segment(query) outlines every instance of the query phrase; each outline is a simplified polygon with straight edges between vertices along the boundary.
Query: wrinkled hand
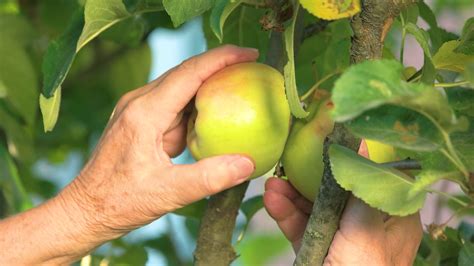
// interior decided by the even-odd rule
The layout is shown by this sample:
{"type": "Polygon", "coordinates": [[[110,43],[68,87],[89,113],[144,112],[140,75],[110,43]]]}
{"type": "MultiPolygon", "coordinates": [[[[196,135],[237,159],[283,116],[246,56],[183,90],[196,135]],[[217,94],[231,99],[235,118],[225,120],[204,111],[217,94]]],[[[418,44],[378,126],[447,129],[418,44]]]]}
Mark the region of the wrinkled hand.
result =
{"type": "Polygon", "coordinates": [[[223,46],[190,59],[165,74],[148,85],[128,93],[122,97],[117,105],[106,129],[90,160],[80,174],[59,196],[66,206],[75,201],[80,214],[76,219],[85,219],[96,236],[101,236],[105,240],[117,237],[133,229],[151,222],[163,215],[207,196],[244,182],[254,170],[254,164],[250,159],[241,155],[227,155],[205,159],[190,165],[174,165],[170,158],[182,152],[185,146],[187,119],[188,115],[185,110],[204,80],[226,66],[240,62],[253,61],[258,57],[258,52],[254,49],[239,48],[234,46],[223,46]]]}
{"type": "MultiPolygon", "coordinates": [[[[387,216],[356,198],[351,196],[342,215],[339,226],[324,262],[325,265],[412,265],[422,238],[422,227],[418,213],[404,217],[387,216]]],[[[276,222],[286,237],[292,244],[295,252],[299,250],[306,225],[312,210],[312,204],[295,190],[289,182],[274,177],[268,179],[265,185],[264,203],[267,211],[276,222]]]]}

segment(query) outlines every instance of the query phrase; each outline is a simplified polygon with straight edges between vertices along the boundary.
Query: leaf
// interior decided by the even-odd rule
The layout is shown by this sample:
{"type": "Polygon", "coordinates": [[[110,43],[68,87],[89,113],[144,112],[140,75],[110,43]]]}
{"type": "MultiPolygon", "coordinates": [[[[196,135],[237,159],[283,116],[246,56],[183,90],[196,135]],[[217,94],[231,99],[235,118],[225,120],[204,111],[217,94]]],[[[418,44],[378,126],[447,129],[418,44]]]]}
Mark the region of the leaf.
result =
{"type": "Polygon", "coordinates": [[[296,82],[295,72],[294,53],[294,29],[296,22],[298,12],[299,8],[299,4],[296,4],[291,24],[285,29],[284,34],[284,39],[286,52],[288,59],[288,61],[284,67],[284,74],[286,94],[291,112],[296,118],[304,118],[309,114],[303,108],[300,102],[296,82]]]}
{"type": "Polygon", "coordinates": [[[474,63],[474,55],[468,55],[461,53],[456,53],[455,51],[459,46],[461,42],[457,40],[453,40],[445,43],[441,46],[437,53],[433,57],[433,63],[437,69],[447,70],[461,73],[465,70],[465,66],[470,63],[474,63]]]}
{"type": "Polygon", "coordinates": [[[431,48],[432,54],[435,54],[444,43],[452,40],[456,40],[459,38],[456,34],[449,32],[444,29],[437,27],[439,28],[430,28],[428,31],[431,41],[431,48]]]}
{"type": "Polygon", "coordinates": [[[474,260],[474,243],[466,242],[465,242],[459,253],[458,264],[460,266],[471,266],[474,260]]]}
{"type": "Polygon", "coordinates": [[[474,17],[470,17],[465,23],[462,32],[462,36],[460,42],[460,43],[457,48],[456,47],[454,51],[457,53],[460,53],[468,55],[474,56],[474,17]]]}
{"type": "Polygon", "coordinates": [[[40,108],[42,113],[44,130],[45,132],[52,131],[56,123],[58,118],[60,105],[61,101],[61,88],[59,88],[55,90],[53,97],[49,98],[47,98],[42,95],[40,95],[39,104],[40,102],[40,108]]]}
{"type": "Polygon", "coordinates": [[[7,90],[6,86],[0,78],[0,98],[5,98],[7,95],[7,90]]]}
{"type": "Polygon", "coordinates": [[[24,211],[33,207],[32,202],[27,193],[23,185],[19,176],[17,168],[13,161],[4,147],[0,144],[0,183],[1,191],[5,197],[10,208],[9,214],[12,214],[24,211]]]}
{"type": "Polygon", "coordinates": [[[413,185],[408,194],[409,198],[415,197],[419,194],[424,192],[422,191],[424,190],[434,183],[442,179],[459,180],[464,180],[462,175],[459,171],[449,172],[438,171],[428,170],[424,170],[416,175],[416,180],[413,185]]]}
{"type": "Polygon", "coordinates": [[[360,0],[345,0],[341,1],[321,0],[300,0],[301,5],[312,14],[317,17],[323,19],[328,20],[332,20],[350,17],[360,12],[361,8],[360,4],[360,0]]]}
{"type": "Polygon", "coordinates": [[[87,1],[85,7],[84,13],[85,21],[84,28],[80,37],[77,43],[77,52],[79,50],[93,39],[104,31],[116,24],[122,21],[145,12],[161,11],[163,8],[159,1],[153,0],[144,0],[126,1],[127,5],[129,6],[126,7],[122,0],[96,0],[92,1],[87,1]],[[127,10],[127,7],[134,12],[132,14],[127,10]]]}
{"type": "Polygon", "coordinates": [[[125,45],[130,47],[134,47],[138,46],[141,42],[145,33],[147,26],[147,22],[143,17],[139,16],[134,16],[127,19],[121,21],[117,23],[113,26],[109,28],[101,34],[101,38],[108,40],[111,40],[119,44],[125,45]]]}
{"type": "Polygon", "coordinates": [[[411,150],[424,151],[431,151],[436,150],[442,146],[444,142],[443,136],[432,122],[422,115],[412,110],[391,105],[385,105],[365,112],[361,115],[353,120],[347,123],[348,128],[358,137],[376,140],[393,146],[411,150]]]}
{"type": "Polygon", "coordinates": [[[464,124],[456,118],[445,97],[440,91],[433,88],[422,83],[408,83],[402,80],[403,74],[403,66],[396,60],[378,60],[368,61],[352,66],[338,79],[333,90],[332,99],[335,105],[332,114],[334,118],[337,122],[344,122],[355,118],[365,111],[372,109],[384,104],[391,104],[396,105],[414,110],[422,114],[446,132],[452,132],[464,127],[464,124]]]}
{"type": "Polygon", "coordinates": [[[473,216],[474,218],[474,208],[464,208],[466,207],[462,205],[457,201],[465,202],[463,203],[470,204],[468,203],[474,204],[473,200],[468,196],[464,194],[461,194],[457,195],[452,195],[452,197],[454,197],[458,200],[454,200],[450,197],[447,202],[447,206],[455,213],[457,217],[469,216],[473,216]]]}
{"type": "Polygon", "coordinates": [[[351,150],[341,146],[334,144],[329,147],[330,162],[332,171],[337,182],[345,189],[351,191],[354,195],[373,207],[379,209],[392,215],[405,216],[416,212],[422,207],[427,193],[424,191],[410,197],[409,193],[413,185],[413,181],[405,174],[397,170],[381,166],[357,154],[351,150]]]}
{"type": "Polygon", "coordinates": [[[179,215],[187,217],[194,218],[200,220],[203,216],[206,209],[208,203],[208,199],[203,199],[198,201],[179,209],[176,210],[172,213],[179,215]]]}
{"type": "Polygon", "coordinates": [[[274,234],[254,234],[250,235],[237,245],[237,250],[240,255],[239,260],[241,261],[241,265],[271,265],[271,262],[273,262],[276,256],[284,254],[291,249],[290,244],[281,233],[274,234]]]}
{"type": "Polygon", "coordinates": [[[258,211],[264,207],[263,203],[263,199],[262,195],[258,195],[248,199],[242,203],[241,208],[241,209],[245,216],[247,220],[248,224],[252,218],[258,211]]]}
{"type": "Polygon", "coordinates": [[[408,5],[408,6],[401,10],[400,15],[403,16],[405,23],[412,23],[416,25],[419,15],[419,9],[417,5],[408,5]]]}
{"type": "Polygon", "coordinates": [[[77,42],[77,52],[85,45],[102,32],[109,28],[115,24],[129,17],[130,15],[122,1],[123,0],[96,0],[92,1],[87,1],[85,5],[84,14],[84,19],[85,21],[81,36],[77,42]]]}
{"type": "Polygon", "coordinates": [[[236,1],[228,0],[217,0],[215,5],[211,12],[210,19],[210,25],[212,30],[221,43],[223,39],[223,28],[226,20],[229,16],[242,2],[242,0],[234,0],[236,1]]]}
{"type": "Polygon", "coordinates": [[[423,49],[425,56],[431,58],[431,54],[430,49],[428,44],[429,42],[429,34],[424,30],[420,28],[416,25],[412,23],[408,22],[405,27],[408,33],[412,34],[423,49]]]}
{"type": "Polygon", "coordinates": [[[435,15],[429,6],[423,1],[418,1],[417,3],[420,15],[425,22],[429,25],[431,29],[438,28],[437,20],[435,15]]]}
{"type": "Polygon", "coordinates": [[[43,76],[43,93],[44,97],[48,98],[52,97],[56,90],[60,87],[66,76],[74,59],[76,52],[76,46],[84,24],[83,10],[79,9],[74,15],[67,29],[59,38],[50,42],[43,58],[42,70],[43,76]]]}
{"type": "Polygon", "coordinates": [[[215,48],[223,44],[232,44],[247,47],[252,47],[258,49],[260,53],[259,62],[264,62],[266,58],[266,52],[268,48],[269,38],[269,34],[263,30],[259,23],[259,19],[265,14],[265,10],[253,8],[243,5],[239,5],[229,16],[226,21],[224,29],[222,43],[217,38],[210,27],[210,16],[204,16],[203,29],[204,31],[208,49],[215,48]]]}
{"type": "Polygon", "coordinates": [[[34,148],[32,135],[30,126],[25,126],[12,114],[7,106],[4,102],[0,101],[0,128],[3,128],[7,138],[8,149],[10,154],[17,159],[21,160],[28,163],[32,160],[34,152],[34,148]]]}
{"type": "Polygon", "coordinates": [[[0,19],[0,36],[2,37],[2,41],[10,40],[23,46],[30,43],[36,35],[35,31],[25,18],[23,16],[10,14],[1,14],[0,19]]]}
{"type": "MultiPolygon", "coordinates": [[[[38,88],[37,77],[34,66],[25,50],[19,42],[13,39],[3,40],[0,43],[0,86],[6,91],[2,94],[6,96],[6,101],[10,103],[14,108],[29,125],[32,125],[35,119],[37,106],[38,88]]],[[[0,95],[2,95],[0,87],[0,95]]]]}
{"type": "Polygon", "coordinates": [[[179,1],[173,0],[163,0],[163,4],[166,11],[170,16],[172,20],[175,27],[179,26],[183,23],[191,19],[200,15],[211,8],[214,4],[214,0],[183,0],[179,1]]]}

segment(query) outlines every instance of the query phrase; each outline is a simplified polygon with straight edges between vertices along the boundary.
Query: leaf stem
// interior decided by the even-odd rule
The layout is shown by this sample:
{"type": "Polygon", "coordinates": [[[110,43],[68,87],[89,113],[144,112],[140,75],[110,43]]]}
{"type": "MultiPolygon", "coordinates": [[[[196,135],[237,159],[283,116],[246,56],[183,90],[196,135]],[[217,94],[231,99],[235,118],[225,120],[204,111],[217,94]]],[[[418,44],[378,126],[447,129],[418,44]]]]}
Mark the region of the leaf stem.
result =
{"type": "Polygon", "coordinates": [[[399,59],[402,64],[403,64],[404,58],[404,50],[406,35],[405,19],[403,15],[403,13],[401,13],[400,16],[402,27],[402,36],[401,40],[400,57],[399,59]]]}
{"type": "Polygon", "coordinates": [[[438,190],[430,189],[424,189],[428,192],[435,193],[439,195],[443,196],[456,202],[460,205],[464,207],[470,206],[469,205],[469,204],[463,201],[462,201],[455,197],[449,194],[438,190]]]}
{"type": "Polygon", "coordinates": [[[436,87],[445,87],[443,88],[455,87],[469,84],[470,82],[466,80],[461,81],[449,83],[437,83],[433,85],[436,87]]]}
{"type": "Polygon", "coordinates": [[[332,77],[336,75],[341,73],[341,71],[340,70],[336,70],[338,71],[329,74],[324,77],[317,82],[303,95],[300,98],[301,101],[305,101],[315,90],[319,88],[320,85],[332,77]]]}

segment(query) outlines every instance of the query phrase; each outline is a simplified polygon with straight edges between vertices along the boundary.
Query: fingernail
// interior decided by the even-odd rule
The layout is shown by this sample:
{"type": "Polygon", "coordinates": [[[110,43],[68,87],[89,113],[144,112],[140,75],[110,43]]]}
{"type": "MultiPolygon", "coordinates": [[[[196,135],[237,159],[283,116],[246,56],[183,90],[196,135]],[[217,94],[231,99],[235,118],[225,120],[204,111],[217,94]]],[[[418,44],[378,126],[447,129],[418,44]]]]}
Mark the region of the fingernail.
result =
{"type": "Polygon", "coordinates": [[[249,47],[243,47],[249,51],[256,53],[259,53],[259,50],[255,48],[249,47]]]}
{"type": "Polygon", "coordinates": [[[252,160],[251,159],[244,156],[239,156],[238,158],[230,163],[233,166],[238,170],[236,178],[237,181],[241,182],[248,179],[254,171],[255,170],[255,166],[252,160]]]}

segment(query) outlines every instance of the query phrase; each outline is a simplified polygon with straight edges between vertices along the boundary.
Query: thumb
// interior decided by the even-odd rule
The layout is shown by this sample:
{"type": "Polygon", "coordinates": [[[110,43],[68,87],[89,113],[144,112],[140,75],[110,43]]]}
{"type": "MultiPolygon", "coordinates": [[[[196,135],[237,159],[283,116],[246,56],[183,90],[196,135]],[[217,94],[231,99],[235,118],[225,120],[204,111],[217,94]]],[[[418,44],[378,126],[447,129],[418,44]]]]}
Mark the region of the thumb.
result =
{"type": "Polygon", "coordinates": [[[251,159],[242,155],[225,155],[223,156],[217,156],[203,159],[193,164],[185,165],[177,165],[173,166],[173,176],[178,185],[179,190],[177,191],[180,202],[184,205],[188,204],[213,194],[217,193],[246,181],[255,170],[255,165],[251,159]]]}

